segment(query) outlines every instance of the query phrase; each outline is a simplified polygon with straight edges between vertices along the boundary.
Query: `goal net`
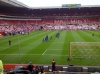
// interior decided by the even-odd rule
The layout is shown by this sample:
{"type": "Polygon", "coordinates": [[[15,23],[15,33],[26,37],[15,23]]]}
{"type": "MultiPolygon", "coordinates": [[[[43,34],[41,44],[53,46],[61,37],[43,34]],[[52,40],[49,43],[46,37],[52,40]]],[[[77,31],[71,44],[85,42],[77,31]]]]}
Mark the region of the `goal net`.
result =
{"type": "Polygon", "coordinates": [[[73,59],[78,58],[86,58],[90,59],[88,58],[95,59],[100,59],[100,42],[70,42],[70,48],[69,52],[69,56],[71,59],[75,58],[73,59]]]}

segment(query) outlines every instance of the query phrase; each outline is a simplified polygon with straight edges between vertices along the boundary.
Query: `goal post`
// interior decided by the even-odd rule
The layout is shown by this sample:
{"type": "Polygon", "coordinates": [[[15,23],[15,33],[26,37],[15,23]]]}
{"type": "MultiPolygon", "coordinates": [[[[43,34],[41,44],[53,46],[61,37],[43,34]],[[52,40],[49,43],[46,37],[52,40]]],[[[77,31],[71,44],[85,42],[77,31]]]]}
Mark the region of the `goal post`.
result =
{"type": "Polygon", "coordinates": [[[94,59],[92,58],[97,59],[100,57],[99,53],[100,55],[100,42],[70,42],[69,45],[70,45],[69,48],[69,57],[70,59],[75,58],[91,58],[94,59]]]}
{"type": "Polygon", "coordinates": [[[71,42],[69,42],[69,57],[71,60],[71,48],[72,50],[71,46],[71,42]]]}

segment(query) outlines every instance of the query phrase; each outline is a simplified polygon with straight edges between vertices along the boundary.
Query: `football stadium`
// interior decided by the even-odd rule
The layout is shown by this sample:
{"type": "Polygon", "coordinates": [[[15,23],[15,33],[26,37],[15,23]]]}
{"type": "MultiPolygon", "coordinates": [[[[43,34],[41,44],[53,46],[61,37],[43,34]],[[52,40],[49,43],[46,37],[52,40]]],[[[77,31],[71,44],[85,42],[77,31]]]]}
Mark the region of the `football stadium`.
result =
{"type": "MultiPolygon", "coordinates": [[[[40,6],[31,7],[17,0],[0,0],[0,74],[51,74],[55,73],[56,74],[99,74],[100,70],[100,5],[92,5],[88,4],[86,5],[79,3],[71,3],[73,4],[62,3],[61,5],[57,5],[57,6],[53,3],[55,6],[51,6],[47,3],[48,6],[44,6],[40,5],[40,6]],[[31,70],[29,66],[33,66],[31,70]]],[[[37,4],[32,3],[35,5],[37,4]]]]}

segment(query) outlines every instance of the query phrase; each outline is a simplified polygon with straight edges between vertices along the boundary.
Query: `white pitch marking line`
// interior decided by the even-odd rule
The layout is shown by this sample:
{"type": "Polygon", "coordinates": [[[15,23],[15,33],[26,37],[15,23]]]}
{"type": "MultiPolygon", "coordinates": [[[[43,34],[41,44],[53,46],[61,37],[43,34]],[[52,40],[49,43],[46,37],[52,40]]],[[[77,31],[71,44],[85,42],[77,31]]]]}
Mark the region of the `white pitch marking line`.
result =
{"type": "MultiPolygon", "coordinates": [[[[46,49],[42,55],[46,54],[45,53],[48,49],[46,49]]],[[[52,50],[61,50],[59,49],[49,49],[52,50]]]]}
{"type": "Polygon", "coordinates": [[[46,49],[42,55],[46,54],[45,53],[48,49],[46,49]]]}
{"type": "MultiPolygon", "coordinates": [[[[56,43],[65,43],[63,42],[53,42],[56,43]]],[[[42,43],[40,42],[32,42],[35,43],[42,43]]],[[[70,42],[65,42],[68,43],[70,42]]]]}
{"type": "Polygon", "coordinates": [[[0,50],[1,51],[5,49],[10,48],[8,47],[4,48],[0,50]]]}
{"type": "MultiPolygon", "coordinates": [[[[51,54],[43,54],[45,55],[49,55],[52,56],[50,55],[59,56],[70,56],[68,55],[63,55],[51,54]]],[[[20,54],[23,55],[42,55],[40,54],[20,54]]],[[[1,55],[20,55],[18,54],[0,54],[1,55]]]]}
{"type": "MultiPolygon", "coordinates": [[[[40,54],[19,54],[22,55],[42,55],[40,54]]],[[[0,54],[1,55],[20,55],[18,54],[0,54]]]]}
{"type": "Polygon", "coordinates": [[[12,45],[10,45],[7,47],[0,50],[1,51],[5,49],[9,48],[15,45],[18,45],[16,44],[12,45]]]}
{"type": "Polygon", "coordinates": [[[48,49],[51,50],[63,50],[61,49],[48,49]]]}

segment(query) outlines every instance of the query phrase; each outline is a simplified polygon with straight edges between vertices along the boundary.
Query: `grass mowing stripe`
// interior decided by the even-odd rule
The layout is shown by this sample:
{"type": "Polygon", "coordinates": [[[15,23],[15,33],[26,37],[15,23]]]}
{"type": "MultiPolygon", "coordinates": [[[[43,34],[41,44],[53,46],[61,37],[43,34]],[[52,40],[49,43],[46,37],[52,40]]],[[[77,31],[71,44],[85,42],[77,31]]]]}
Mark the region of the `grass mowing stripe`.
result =
{"type": "MultiPolygon", "coordinates": [[[[18,52],[19,50],[18,49],[15,49],[15,52],[20,53],[18,52]]],[[[45,32],[45,34],[48,34],[50,31],[49,32],[45,32]]],[[[3,58],[5,58],[6,59],[8,56],[5,56],[3,58]]],[[[9,54],[13,53],[14,51],[13,52],[11,52],[9,54]]],[[[16,59],[20,59],[16,57],[16,59]]],[[[14,58],[12,57],[12,59],[14,59],[15,57],[14,58]]],[[[42,37],[39,35],[39,37],[42,37]]],[[[13,61],[16,61],[16,60],[13,60],[13,61]]],[[[43,35],[44,36],[44,35],[43,35]]],[[[24,50],[23,50],[24,51],[24,50]]],[[[8,53],[8,52],[7,53],[8,53]]],[[[22,57],[22,56],[21,56],[22,57]]]]}
{"type": "MultiPolygon", "coordinates": [[[[14,36],[7,36],[0,38],[0,41],[3,42],[10,40],[8,39],[13,39],[18,38],[18,34],[14,36]]],[[[29,36],[37,34],[37,32],[32,32],[28,35],[20,35],[19,33],[20,38],[28,37],[29,36]]]]}
{"type": "MultiPolygon", "coordinates": [[[[87,38],[84,38],[90,40],[90,42],[99,42],[100,41],[99,37],[93,36],[90,35],[90,33],[85,31],[85,33],[83,30],[83,35],[84,33],[87,38]]],[[[88,42],[88,41],[87,40],[87,42],[88,42]]]]}
{"type": "MultiPolygon", "coordinates": [[[[66,33],[66,37],[65,37],[63,49],[66,49],[66,54],[69,54],[69,50],[70,42],[74,42],[74,38],[72,34],[73,31],[67,31],[66,33]]],[[[65,53],[65,52],[64,51],[64,53],[65,53]]]]}
{"type": "MultiPolygon", "coordinates": [[[[53,56],[53,57],[48,56],[48,59],[50,57],[51,59],[46,60],[46,61],[54,59],[58,62],[56,63],[60,63],[61,62],[60,59],[61,56],[59,56],[59,59],[58,56],[54,56],[55,55],[61,55],[63,48],[64,41],[63,43],[64,39],[66,33],[63,31],[59,31],[60,35],[60,37],[58,38],[54,37],[55,39],[52,43],[48,48],[45,53],[46,54],[52,54],[53,56]],[[60,44],[60,42],[61,42],[61,43],[60,44]],[[56,50],[55,51],[55,49],[56,49],[56,50]]],[[[45,57],[44,55],[43,57],[45,57]]]]}
{"type": "MultiPolygon", "coordinates": [[[[97,52],[100,49],[100,47],[97,47],[96,45],[95,50],[92,50],[91,48],[90,52],[92,52],[92,54],[95,54],[96,55],[96,54],[100,54],[100,52],[97,52]],[[96,50],[96,51],[95,51],[96,50]]],[[[92,39],[94,42],[100,42],[100,39],[99,38],[95,36],[94,37],[89,35],[90,38],[92,38],[92,39]],[[95,40],[95,41],[94,40],[95,40]]],[[[88,32],[84,33],[88,35],[88,32]]]]}
{"type": "Polygon", "coordinates": [[[100,35],[99,31],[94,32],[96,31],[87,31],[87,33],[91,34],[89,35],[95,38],[95,39],[99,39],[96,41],[99,41],[100,35]],[[94,33],[94,36],[91,35],[94,33]]]}
{"type": "MultiPolygon", "coordinates": [[[[59,38],[54,37],[56,39],[52,42],[52,44],[48,47],[48,51],[50,51],[50,50],[53,51],[53,48],[56,53],[53,52],[51,52],[52,54],[60,54],[61,52],[59,53],[56,52],[57,48],[59,51],[61,50],[61,51],[64,49],[62,47],[63,47],[63,44],[64,42],[63,41],[64,41],[64,38],[63,37],[65,37],[65,36],[64,34],[63,31],[60,31],[60,37],[59,38]],[[51,49],[52,49],[52,50],[51,49]],[[56,49],[56,50],[55,49],[56,49]]],[[[49,52],[47,52],[47,55],[49,52]]]]}
{"type": "MultiPolygon", "coordinates": [[[[86,34],[84,36],[88,36],[89,34],[85,31],[86,33],[82,32],[82,34],[86,34]]],[[[91,50],[92,52],[96,52],[91,50]]],[[[84,56],[84,54],[80,56],[84,56]]],[[[83,51],[79,49],[80,51],[83,51]]],[[[91,40],[93,40],[92,38],[91,40]]],[[[86,52],[88,54],[88,52],[86,52]]],[[[82,36],[83,37],[83,36],[82,36]]],[[[88,38],[88,37],[87,37],[88,38]]],[[[89,37],[90,38],[90,37],[89,37]]],[[[86,39],[86,38],[85,38],[86,39]]],[[[84,41],[83,41],[84,42],[84,41]]],[[[84,50],[85,51],[85,50],[84,50]]],[[[82,52],[81,52],[82,53],[82,52]]],[[[84,53],[84,52],[83,52],[84,53]]]]}
{"type": "MultiPolygon", "coordinates": [[[[18,48],[18,43],[16,43],[16,44],[2,51],[0,53],[11,53],[17,50],[18,48]],[[4,51],[6,50],[6,52],[4,51]]],[[[40,37],[42,35],[46,34],[48,32],[43,32],[45,33],[40,33],[40,34],[33,36],[35,37],[31,36],[27,38],[24,38],[20,40],[20,44],[23,43],[24,45],[25,41],[26,41],[30,39],[33,39],[38,37],[36,36],[40,37]]]]}
{"type": "MultiPolygon", "coordinates": [[[[64,43],[63,47],[62,54],[63,55],[63,54],[68,55],[68,56],[60,56],[62,57],[59,59],[63,59],[61,61],[62,64],[70,64],[67,62],[67,58],[69,57],[69,47],[71,41],[72,43],[74,40],[74,38],[72,34],[73,31],[66,31],[65,40],[64,38],[64,43]]],[[[59,64],[60,64],[60,63],[59,62],[59,64]]]]}
{"type": "MultiPolygon", "coordinates": [[[[38,63],[36,62],[46,59],[44,57],[43,55],[42,57],[43,52],[44,53],[47,48],[48,50],[48,48],[55,39],[54,36],[55,38],[56,31],[53,32],[48,35],[51,36],[52,34],[52,40],[50,40],[47,42],[42,43],[37,46],[26,54],[41,54],[41,55],[41,56],[32,56],[29,58],[28,59],[29,61],[31,57],[34,58],[30,60],[35,62],[33,63],[38,63]],[[38,57],[38,59],[36,58],[34,57],[38,57]],[[41,48],[41,49],[40,50],[40,48],[41,48]]],[[[23,56],[22,59],[27,58],[27,56],[23,56]]],[[[26,61],[24,60],[23,60],[24,62],[26,61]]],[[[46,35],[45,34],[45,36],[46,36],[46,35]]],[[[46,61],[47,60],[45,60],[45,61],[46,61]]]]}
{"type": "MultiPolygon", "coordinates": [[[[20,40],[30,37],[34,35],[38,35],[40,33],[35,32],[37,33],[31,33],[31,35],[18,35],[12,37],[14,38],[10,38],[10,39],[13,43],[16,41],[18,41],[18,36],[19,36],[20,40]]],[[[3,45],[6,46],[4,44],[8,45],[8,41],[9,39],[6,40],[5,39],[1,39],[3,40],[2,44],[0,44],[2,47],[3,45]]],[[[41,34],[45,32],[40,32],[41,34]]]]}
{"type": "MultiPolygon", "coordinates": [[[[73,58],[73,62],[71,63],[79,65],[81,64],[84,65],[90,65],[90,61],[89,63],[90,59],[91,58],[86,57],[88,58],[73,58]],[[85,61],[86,61],[86,62],[85,63],[85,61]],[[79,62],[79,63],[78,64],[78,62],[79,62]]],[[[90,37],[93,37],[88,35],[90,34],[86,32],[88,31],[78,31],[77,33],[87,42],[92,42],[97,41],[92,38],[90,37]]],[[[86,54],[83,55],[88,54],[89,56],[89,53],[88,53],[90,50],[89,51],[85,50],[81,50],[86,54]]],[[[92,61],[91,65],[96,62],[97,61],[92,61]]],[[[91,52],[95,52],[96,51],[92,51],[91,49],[91,52]]],[[[79,52],[78,54],[80,54],[79,52]]],[[[83,56],[82,54],[81,56],[83,56]]],[[[78,39],[78,38],[77,37],[77,39],[78,39]]],[[[76,52],[77,52],[77,51],[76,50],[76,52]]]]}
{"type": "MultiPolygon", "coordinates": [[[[7,41],[3,40],[5,41],[1,43],[0,44],[1,47],[0,48],[3,49],[1,48],[6,46],[8,47],[9,43],[8,45],[8,40],[10,39],[6,40],[7,41]]],[[[14,36],[11,40],[13,44],[17,43],[18,41],[18,35],[16,36],[14,36]],[[14,39],[13,40],[13,38],[14,38],[14,39]]],[[[26,38],[30,36],[31,35],[19,35],[19,37],[22,41],[23,38],[26,38]]]]}
{"type": "MultiPolygon", "coordinates": [[[[73,35],[75,42],[84,42],[85,40],[79,35],[78,31],[74,31],[73,34],[73,35]]],[[[81,51],[83,50],[79,50],[81,49],[77,47],[76,49],[72,49],[71,54],[72,58],[74,54],[75,55],[78,56],[76,55],[84,56],[83,52],[81,51]],[[78,54],[77,55],[77,53],[78,53],[78,54]]]]}
{"type": "Polygon", "coordinates": [[[78,31],[74,31],[73,34],[73,35],[75,42],[85,42],[84,38],[82,38],[82,37],[78,31]]]}
{"type": "MultiPolygon", "coordinates": [[[[63,41],[63,44],[62,44],[62,51],[61,51],[61,55],[67,55],[67,56],[61,56],[57,59],[57,62],[59,65],[61,62],[62,64],[66,64],[66,59],[69,56],[69,54],[67,54],[68,52],[67,53],[68,49],[66,47],[64,48],[64,44],[66,44],[67,43],[67,39],[66,36],[67,36],[67,33],[66,33],[67,31],[63,31],[61,36],[61,41],[63,41]],[[62,59],[61,61],[60,59],[62,59]],[[65,42],[66,42],[66,43],[65,42]]],[[[60,47],[60,44],[59,44],[59,47],[60,47]]],[[[66,45],[65,46],[66,46],[66,45]]]]}
{"type": "Polygon", "coordinates": [[[28,40],[27,43],[25,43],[21,44],[20,52],[23,53],[26,53],[32,50],[34,50],[32,49],[38,46],[38,45],[42,43],[42,39],[44,36],[45,35],[49,33],[50,33],[52,32],[48,32],[40,36],[36,37],[32,40],[28,40]],[[38,41],[38,43],[34,43],[37,42],[38,41]],[[23,51],[24,51],[25,52],[23,52],[23,51]]]}
{"type": "MultiPolygon", "coordinates": [[[[47,42],[42,43],[40,44],[31,51],[30,50],[29,54],[32,53],[37,53],[37,52],[41,54],[49,47],[47,46],[51,46],[49,45],[55,40],[54,36],[55,37],[56,32],[53,32],[48,35],[51,36],[52,34],[52,40],[47,42]],[[41,48],[41,50],[39,49],[41,48]],[[40,50],[40,53],[39,51],[40,50]]],[[[47,35],[46,33],[45,36],[47,35]]],[[[41,37],[40,36],[40,38],[41,38],[41,37]]]]}
{"type": "MultiPolygon", "coordinates": [[[[86,32],[88,31],[79,31],[77,32],[85,41],[86,42],[95,42],[96,40],[92,38],[93,37],[88,35],[90,34],[86,32]],[[87,33],[87,34],[86,35],[86,33],[87,33]]],[[[84,42],[84,41],[83,40],[83,42],[84,42]]]]}
{"type": "MultiPolygon", "coordinates": [[[[49,43],[44,43],[44,47],[45,46],[47,45],[46,49],[42,49],[42,46],[41,46],[37,48],[41,50],[34,50],[34,48],[41,44],[42,38],[44,36],[41,36],[42,34],[40,35],[41,34],[37,32],[36,35],[38,35],[38,36],[35,37],[40,37],[37,39],[34,37],[32,36],[36,36],[34,35],[36,34],[32,35],[31,35],[33,38],[31,41],[30,36],[26,36],[28,37],[23,36],[23,38],[21,38],[22,43],[23,45],[20,50],[21,50],[21,62],[19,56],[17,52],[18,50],[13,51],[15,52],[7,53],[10,55],[0,55],[0,59],[3,60],[4,63],[27,63],[31,61],[32,62],[35,64],[51,64],[52,59],[54,58],[57,64],[61,64],[64,65],[68,64],[81,65],[85,65],[86,67],[86,65],[90,66],[88,65],[95,66],[93,65],[97,66],[100,65],[99,62],[100,62],[99,57],[97,54],[99,54],[100,50],[99,51],[100,47],[99,47],[89,50],[91,49],[87,50],[89,48],[82,50],[84,52],[80,52],[82,51],[78,49],[74,50],[75,54],[69,64],[66,59],[67,59],[68,55],[66,53],[66,49],[67,51],[68,45],[67,45],[66,44],[67,44],[70,42],[68,41],[77,42],[77,41],[84,42],[82,41],[87,42],[88,40],[88,42],[92,42],[96,41],[94,42],[100,41],[99,38],[99,36],[97,36],[99,33],[99,31],[79,31],[81,32],[77,31],[62,31],[61,34],[60,38],[58,39],[59,40],[55,39],[55,35],[52,34],[55,32],[55,34],[59,31],[52,31],[50,34],[51,35],[53,35],[54,41],[53,39],[48,42],[49,43]],[[91,34],[92,32],[95,33],[96,36],[92,37],[91,34]],[[63,47],[62,44],[63,46],[64,44],[67,46],[64,49],[63,47]],[[90,54],[91,52],[92,54],[92,51],[95,56],[93,56],[90,54]],[[31,49],[32,50],[34,51],[30,53],[29,53],[31,49]],[[13,55],[13,56],[9,54],[16,54],[18,55],[13,55]],[[49,49],[46,52],[44,51],[47,49],[49,49]],[[41,55],[44,53],[42,52],[45,52],[44,54],[45,55],[41,55]],[[68,35],[68,36],[65,36],[65,34],[68,35]],[[64,41],[64,37],[65,38],[67,39],[65,39],[64,41]],[[28,44],[26,42],[27,42],[28,40],[28,44]],[[90,53],[88,53],[89,51],[90,51],[90,53]],[[89,54],[90,58],[88,56],[89,54]],[[24,41],[22,40],[25,40],[25,42],[24,41]],[[97,49],[99,50],[94,50],[97,49]],[[77,58],[76,56],[77,53],[77,58]],[[65,53],[66,55],[64,55],[65,53]],[[66,37],[69,37],[67,38],[66,37]],[[89,37],[89,40],[88,39],[89,37]],[[50,43],[52,44],[49,44],[50,43]],[[27,55],[24,55],[25,54],[27,55]],[[59,56],[60,55],[62,56],[59,56]],[[83,55],[85,56],[82,56],[83,55]],[[87,58],[84,58],[85,57],[87,58]],[[26,45],[23,44],[26,43],[24,44],[26,45]]],[[[6,53],[4,52],[9,52],[5,50],[3,53],[1,51],[0,54],[6,53]]],[[[17,40],[15,40],[14,43],[15,45],[17,42],[17,40]]],[[[49,32],[47,31],[45,32],[48,32],[48,36],[49,34],[49,32]]],[[[3,46],[1,45],[0,47],[2,48],[3,46]]],[[[43,35],[45,36],[46,34],[43,35]]],[[[11,51],[13,50],[8,50],[11,51]]],[[[15,47],[17,47],[16,45],[15,47]]]]}

